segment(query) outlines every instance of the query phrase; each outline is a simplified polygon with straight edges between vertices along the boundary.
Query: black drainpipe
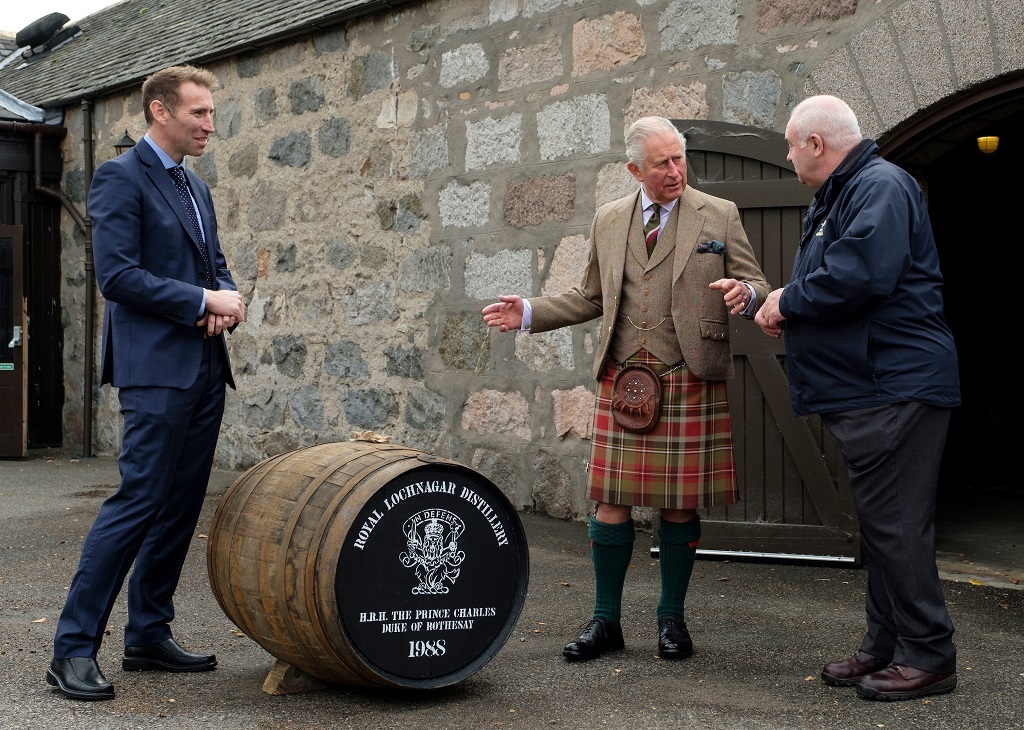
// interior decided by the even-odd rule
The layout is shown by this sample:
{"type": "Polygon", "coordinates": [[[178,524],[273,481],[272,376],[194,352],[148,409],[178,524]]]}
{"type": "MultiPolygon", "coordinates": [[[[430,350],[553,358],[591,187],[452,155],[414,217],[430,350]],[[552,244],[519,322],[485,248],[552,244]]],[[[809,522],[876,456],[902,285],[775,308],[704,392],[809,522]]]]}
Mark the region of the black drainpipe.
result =
{"type": "MultiPolygon", "coordinates": [[[[85,342],[83,425],[83,457],[92,458],[93,392],[93,380],[95,300],[95,274],[93,254],[92,221],[88,214],[88,205],[86,205],[85,232],[85,330],[84,334],[85,342]]],[[[82,99],[83,125],[83,152],[85,168],[85,188],[87,196],[93,179],[94,165],[92,104],[88,99],[82,99]]]]}
{"type": "MultiPolygon", "coordinates": [[[[67,196],[61,189],[48,187],[42,183],[42,137],[47,133],[37,128],[34,135],[34,167],[35,189],[57,198],[67,212],[71,215],[79,229],[86,233],[86,223],[85,219],[67,196]]],[[[65,128],[60,128],[61,132],[66,132],[65,128]]],[[[52,136],[65,136],[61,134],[52,136]]],[[[44,125],[34,125],[38,127],[44,125]]]]}

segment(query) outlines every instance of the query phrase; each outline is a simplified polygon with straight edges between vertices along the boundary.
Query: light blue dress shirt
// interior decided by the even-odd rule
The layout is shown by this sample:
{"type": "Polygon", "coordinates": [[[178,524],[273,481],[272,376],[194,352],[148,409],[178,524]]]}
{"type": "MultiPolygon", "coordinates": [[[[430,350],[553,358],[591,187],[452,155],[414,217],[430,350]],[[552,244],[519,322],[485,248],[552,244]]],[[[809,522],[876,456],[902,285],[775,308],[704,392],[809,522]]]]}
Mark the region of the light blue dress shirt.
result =
{"type": "MultiPolygon", "coordinates": [[[[143,138],[151,147],[155,152],[167,170],[179,165],[161,149],[148,133],[143,138]]],[[[205,231],[201,214],[193,196],[189,189],[189,195],[196,213],[197,219],[199,220],[201,229],[205,231]]],[[[206,310],[206,290],[204,287],[201,306],[197,318],[201,318],[206,310]]]]}

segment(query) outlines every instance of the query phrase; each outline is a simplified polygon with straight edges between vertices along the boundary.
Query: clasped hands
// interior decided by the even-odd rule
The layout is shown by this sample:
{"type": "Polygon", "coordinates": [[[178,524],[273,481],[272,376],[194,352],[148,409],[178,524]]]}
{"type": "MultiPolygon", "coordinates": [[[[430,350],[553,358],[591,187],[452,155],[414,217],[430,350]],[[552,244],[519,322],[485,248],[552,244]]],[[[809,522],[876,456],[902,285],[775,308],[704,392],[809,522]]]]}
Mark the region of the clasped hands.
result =
{"type": "Polygon", "coordinates": [[[777,338],[781,337],[782,331],[782,322],[786,319],[781,313],[779,307],[779,303],[784,287],[771,291],[755,316],[754,320],[761,328],[766,335],[777,338]]]}
{"type": "Polygon", "coordinates": [[[246,307],[241,295],[237,290],[206,290],[206,313],[196,322],[196,326],[205,328],[207,337],[215,336],[243,321],[245,317],[246,307]]]}

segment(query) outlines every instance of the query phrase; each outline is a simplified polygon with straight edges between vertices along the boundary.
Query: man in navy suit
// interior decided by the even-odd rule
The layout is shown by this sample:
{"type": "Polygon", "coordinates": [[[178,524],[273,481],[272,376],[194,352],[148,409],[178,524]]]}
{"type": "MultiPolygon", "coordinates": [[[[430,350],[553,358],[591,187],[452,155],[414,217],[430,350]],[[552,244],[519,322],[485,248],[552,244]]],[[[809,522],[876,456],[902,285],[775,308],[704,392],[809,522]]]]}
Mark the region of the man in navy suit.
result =
{"type": "Polygon", "coordinates": [[[220,246],[211,193],[201,179],[180,166],[186,155],[201,156],[214,132],[212,91],[218,80],[209,71],[189,66],[165,68],[146,79],[141,89],[148,133],[133,149],[99,167],[91,186],[88,204],[93,223],[96,277],[105,300],[101,381],[118,389],[123,425],[119,490],[104,502],[84,544],[81,558],[56,630],[53,659],[45,679],[69,699],[112,700],[115,691],[100,670],[96,658],[113,605],[133,564],[129,585],[123,668],[127,670],[204,671],[215,668],[215,655],[188,652],[173,640],[169,624],[175,616],[172,599],[204,500],[224,408],[225,384],[234,386],[223,332],[243,321],[246,307],[233,281],[220,246]]]}

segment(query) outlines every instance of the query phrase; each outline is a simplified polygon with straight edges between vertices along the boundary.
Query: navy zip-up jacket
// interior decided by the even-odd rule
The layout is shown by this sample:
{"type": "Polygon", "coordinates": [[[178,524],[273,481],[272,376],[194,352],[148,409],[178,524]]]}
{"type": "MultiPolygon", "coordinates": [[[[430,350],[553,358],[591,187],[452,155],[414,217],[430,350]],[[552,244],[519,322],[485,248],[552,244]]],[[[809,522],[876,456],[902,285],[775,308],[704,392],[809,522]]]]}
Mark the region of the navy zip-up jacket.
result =
{"type": "Polygon", "coordinates": [[[790,282],[785,287],[779,303],[784,322],[787,368],[793,411],[798,415],[851,410],[909,401],[947,407],[960,405],[958,365],[954,341],[943,314],[942,283],[938,254],[921,189],[910,174],[881,158],[874,140],[862,140],[817,191],[806,216],[790,282]]]}

